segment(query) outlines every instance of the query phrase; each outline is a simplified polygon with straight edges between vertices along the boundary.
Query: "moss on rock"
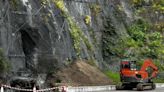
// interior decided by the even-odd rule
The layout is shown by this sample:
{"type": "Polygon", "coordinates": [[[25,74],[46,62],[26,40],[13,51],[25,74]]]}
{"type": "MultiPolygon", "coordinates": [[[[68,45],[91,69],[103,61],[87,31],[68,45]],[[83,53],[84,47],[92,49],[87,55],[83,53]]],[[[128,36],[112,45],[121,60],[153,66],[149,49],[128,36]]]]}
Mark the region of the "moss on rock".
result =
{"type": "MultiPolygon", "coordinates": [[[[63,14],[66,18],[66,19],[68,22],[70,29],[70,33],[73,40],[74,45],[73,43],[73,45],[76,51],[77,56],[80,58],[81,48],[81,42],[84,42],[86,46],[88,49],[88,50],[92,50],[92,46],[90,42],[89,41],[80,28],[76,23],[76,22],[73,18],[73,17],[69,15],[68,11],[64,4],[64,1],[62,0],[53,0],[55,4],[63,13],[63,14]]],[[[88,20],[87,21],[88,23],[88,20]]]]}

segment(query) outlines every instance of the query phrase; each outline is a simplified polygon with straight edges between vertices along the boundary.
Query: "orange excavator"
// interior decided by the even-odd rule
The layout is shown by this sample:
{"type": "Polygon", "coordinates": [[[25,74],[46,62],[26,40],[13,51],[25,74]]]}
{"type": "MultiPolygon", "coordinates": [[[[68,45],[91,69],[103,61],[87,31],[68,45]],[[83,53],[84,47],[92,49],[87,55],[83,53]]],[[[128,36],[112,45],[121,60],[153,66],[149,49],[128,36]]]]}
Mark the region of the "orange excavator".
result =
{"type": "Polygon", "coordinates": [[[120,77],[121,83],[116,85],[116,90],[130,89],[137,88],[138,91],[142,91],[146,89],[155,89],[156,87],[152,80],[152,79],[156,77],[158,73],[158,69],[153,63],[151,59],[146,59],[141,67],[139,69],[139,65],[137,65],[136,61],[132,61],[124,60],[126,61],[121,61],[120,68],[120,77]]]}

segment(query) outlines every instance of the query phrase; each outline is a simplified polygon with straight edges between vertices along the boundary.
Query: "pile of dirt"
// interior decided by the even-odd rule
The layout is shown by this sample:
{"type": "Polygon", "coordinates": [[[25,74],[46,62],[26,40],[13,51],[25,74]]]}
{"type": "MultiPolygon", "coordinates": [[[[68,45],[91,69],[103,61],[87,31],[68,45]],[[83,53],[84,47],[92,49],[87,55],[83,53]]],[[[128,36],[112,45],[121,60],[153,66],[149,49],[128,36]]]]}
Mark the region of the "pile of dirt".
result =
{"type": "Polygon", "coordinates": [[[57,82],[64,83],[68,83],[68,85],[78,86],[81,85],[105,85],[112,84],[112,81],[97,68],[87,63],[82,61],[78,61],[63,69],[62,69],[52,76],[54,77],[50,79],[50,82],[53,83],[57,82]]]}

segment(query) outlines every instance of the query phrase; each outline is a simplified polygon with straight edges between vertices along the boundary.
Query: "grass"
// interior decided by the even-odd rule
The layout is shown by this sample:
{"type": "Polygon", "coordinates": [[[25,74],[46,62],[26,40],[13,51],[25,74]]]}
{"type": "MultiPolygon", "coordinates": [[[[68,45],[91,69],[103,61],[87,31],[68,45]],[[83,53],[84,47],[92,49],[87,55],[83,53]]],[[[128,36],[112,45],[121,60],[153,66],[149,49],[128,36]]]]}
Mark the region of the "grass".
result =
{"type": "Polygon", "coordinates": [[[154,80],[153,78],[153,82],[158,83],[164,83],[164,79],[159,78],[155,78],[154,80]]]}
{"type": "Polygon", "coordinates": [[[120,82],[120,77],[119,73],[115,72],[114,72],[107,70],[108,71],[104,71],[104,74],[108,76],[109,79],[113,80],[113,83],[116,84],[120,82]]]}

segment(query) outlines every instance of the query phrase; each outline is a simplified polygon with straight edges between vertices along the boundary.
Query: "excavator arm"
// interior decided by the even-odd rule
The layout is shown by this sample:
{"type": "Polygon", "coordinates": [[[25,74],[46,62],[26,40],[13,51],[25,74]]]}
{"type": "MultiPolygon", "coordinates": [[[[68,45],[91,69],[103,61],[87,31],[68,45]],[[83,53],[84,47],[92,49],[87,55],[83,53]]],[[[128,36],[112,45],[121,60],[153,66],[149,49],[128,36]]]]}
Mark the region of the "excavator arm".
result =
{"type": "Polygon", "coordinates": [[[141,71],[146,71],[148,67],[150,67],[154,70],[153,71],[151,75],[150,78],[152,78],[156,77],[158,72],[158,68],[154,65],[151,59],[146,59],[143,64],[141,68],[141,71]]]}

